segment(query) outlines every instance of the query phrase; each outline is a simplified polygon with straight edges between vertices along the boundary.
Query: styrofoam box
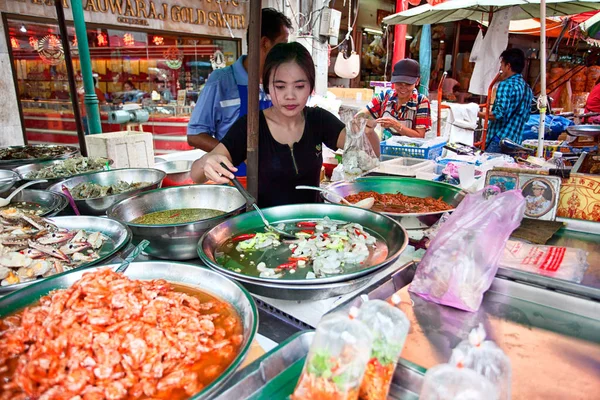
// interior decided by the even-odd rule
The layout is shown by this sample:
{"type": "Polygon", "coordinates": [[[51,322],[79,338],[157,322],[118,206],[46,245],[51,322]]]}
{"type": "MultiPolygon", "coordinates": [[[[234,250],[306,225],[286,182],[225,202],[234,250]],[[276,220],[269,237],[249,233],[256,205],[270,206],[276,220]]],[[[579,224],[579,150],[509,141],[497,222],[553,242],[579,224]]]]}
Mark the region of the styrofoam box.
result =
{"type": "Polygon", "coordinates": [[[381,162],[379,167],[373,171],[376,172],[404,176],[415,176],[418,169],[421,169],[434,164],[431,160],[402,157],[397,157],[393,159],[381,162]]]}
{"type": "Polygon", "coordinates": [[[89,157],[105,157],[114,160],[112,168],[146,168],[154,166],[154,155],[153,138],[151,133],[134,131],[120,131],[100,134],[86,135],[87,152],[89,157]]]}

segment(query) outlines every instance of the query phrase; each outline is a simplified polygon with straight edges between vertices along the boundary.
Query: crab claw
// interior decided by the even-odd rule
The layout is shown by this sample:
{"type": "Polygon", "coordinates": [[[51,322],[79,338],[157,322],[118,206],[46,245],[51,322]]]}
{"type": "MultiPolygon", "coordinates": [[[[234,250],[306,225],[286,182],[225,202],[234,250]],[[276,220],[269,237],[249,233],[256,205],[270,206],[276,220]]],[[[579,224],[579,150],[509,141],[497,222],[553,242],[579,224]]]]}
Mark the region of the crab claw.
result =
{"type": "Polygon", "coordinates": [[[34,249],[38,250],[44,253],[63,261],[70,261],[68,256],[66,255],[61,251],[57,249],[30,241],[28,242],[29,246],[34,249]]]}
{"type": "Polygon", "coordinates": [[[73,238],[74,234],[70,232],[54,232],[49,234],[38,239],[37,242],[44,245],[51,244],[56,244],[65,242],[73,238]]]}
{"type": "Polygon", "coordinates": [[[63,252],[64,254],[68,255],[83,251],[92,247],[92,244],[88,242],[71,242],[69,243],[64,245],[59,248],[59,250],[63,252]]]}

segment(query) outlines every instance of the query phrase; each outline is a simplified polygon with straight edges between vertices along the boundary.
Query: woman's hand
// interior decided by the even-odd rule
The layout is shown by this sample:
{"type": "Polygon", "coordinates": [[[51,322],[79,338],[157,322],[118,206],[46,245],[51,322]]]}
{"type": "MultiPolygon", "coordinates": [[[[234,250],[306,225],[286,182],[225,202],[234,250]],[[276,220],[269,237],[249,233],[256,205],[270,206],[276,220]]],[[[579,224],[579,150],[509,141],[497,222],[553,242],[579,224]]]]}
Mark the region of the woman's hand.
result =
{"type": "Polygon", "coordinates": [[[392,129],[398,133],[402,132],[403,126],[400,122],[400,121],[395,118],[391,117],[383,117],[376,120],[376,122],[380,124],[383,128],[390,129],[392,129]]]}
{"type": "Polygon", "coordinates": [[[206,156],[204,164],[204,173],[207,178],[217,183],[229,183],[230,179],[234,179],[234,174],[231,172],[236,172],[237,168],[234,167],[229,159],[225,156],[221,154],[210,154],[206,156]],[[221,165],[222,162],[224,164],[230,169],[228,170],[221,165]]]}

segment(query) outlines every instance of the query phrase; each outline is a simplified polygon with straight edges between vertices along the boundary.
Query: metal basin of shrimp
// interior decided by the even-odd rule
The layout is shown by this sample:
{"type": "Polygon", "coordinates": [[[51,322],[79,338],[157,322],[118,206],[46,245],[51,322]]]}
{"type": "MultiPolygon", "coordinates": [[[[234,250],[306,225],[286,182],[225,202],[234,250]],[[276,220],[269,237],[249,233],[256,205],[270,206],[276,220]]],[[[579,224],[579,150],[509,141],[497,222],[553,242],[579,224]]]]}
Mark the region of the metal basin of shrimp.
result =
{"type": "Polygon", "coordinates": [[[256,306],[249,293],[235,283],[217,273],[194,265],[168,262],[133,262],[124,274],[114,272],[118,264],[70,271],[50,278],[0,299],[0,399],[93,399],[128,400],[165,399],[174,400],[210,398],[237,369],[247,354],[257,329],[258,318],[256,306]]]}
{"type": "Polygon", "coordinates": [[[94,265],[112,255],[129,243],[131,234],[128,229],[116,221],[91,217],[61,217],[46,219],[30,213],[23,212],[16,208],[0,209],[0,294],[19,289],[39,279],[76,268],[94,265]]]}

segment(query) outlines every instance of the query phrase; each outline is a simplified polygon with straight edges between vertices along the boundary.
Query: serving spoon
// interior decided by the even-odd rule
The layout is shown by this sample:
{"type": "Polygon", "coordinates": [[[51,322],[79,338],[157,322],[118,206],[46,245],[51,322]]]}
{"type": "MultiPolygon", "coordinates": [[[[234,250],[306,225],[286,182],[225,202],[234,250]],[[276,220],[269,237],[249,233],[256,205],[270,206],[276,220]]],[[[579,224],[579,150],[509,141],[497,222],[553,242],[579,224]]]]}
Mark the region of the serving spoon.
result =
{"type": "Polygon", "coordinates": [[[375,202],[375,198],[371,197],[363,199],[355,203],[351,203],[347,200],[341,195],[337,193],[330,190],[319,187],[313,186],[298,185],[300,186],[296,186],[296,189],[302,189],[313,190],[325,193],[331,195],[335,197],[340,198],[341,202],[342,203],[347,205],[352,206],[358,207],[366,209],[371,209],[375,202]]]}
{"type": "Polygon", "coordinates": [[[47,182],[47,180],[38,180],[34,181],[28,182],[18,188],[13,192],[6,198],[1,198],[0,196],[0,207],[3,207],[9,205],[13,197],[14,197],[21,191],[27,187],[37,184],[47,182]]]}
{"type": "MultiPolygon", "coordinates": [[[[253,207],[257,212],[266,228],[277,233],[283,237],[289,239],[296,239],[296,236],[287,232],[277,228],[270,224],[264,215],[261,209],[257,206],[256,201],[253,196],[249,193],[237,179],[235,176],[231,179],[230,179],[236,188],[242,195],[246,199],[247,203],[253,207]]],[[[221,166],[227,170],[231,172],[227,166],[221,161],[221,166]]]]}

